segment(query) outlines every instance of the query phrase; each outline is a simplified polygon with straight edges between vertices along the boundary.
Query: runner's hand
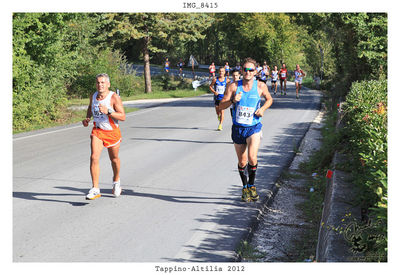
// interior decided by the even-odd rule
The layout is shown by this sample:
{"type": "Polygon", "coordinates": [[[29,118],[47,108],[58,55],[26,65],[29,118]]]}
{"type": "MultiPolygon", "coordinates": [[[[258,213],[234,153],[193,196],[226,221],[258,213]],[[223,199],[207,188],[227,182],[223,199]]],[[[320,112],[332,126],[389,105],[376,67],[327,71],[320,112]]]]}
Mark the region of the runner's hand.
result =
{"type": "Polygon", "coordinates": [[[255,115],[259,117],[263,117],[264,111],[264,110],[260,108],[261,109],[257,109],[255,113],[255,115]]]}
{"type": "Polygon", "coordinates": [[[99,109],[101,113],[106,114],[108,113],[108,109],[106,105],[100,104],[99,105],[99,109]]]}
{"type": "Polygon", "coordinates": [[[87,119],[82,120],[82,123],[84,127],[87,127],[88,126],[91,119],[89,118],[85,118],[87,119]]]}
{"type": "Polygon", "coordinates": [[[236,103],[240,101],[242,96],[242,92],[239,92],[239,93],[235,95],[234,99],[234,103],[236,103]]]}

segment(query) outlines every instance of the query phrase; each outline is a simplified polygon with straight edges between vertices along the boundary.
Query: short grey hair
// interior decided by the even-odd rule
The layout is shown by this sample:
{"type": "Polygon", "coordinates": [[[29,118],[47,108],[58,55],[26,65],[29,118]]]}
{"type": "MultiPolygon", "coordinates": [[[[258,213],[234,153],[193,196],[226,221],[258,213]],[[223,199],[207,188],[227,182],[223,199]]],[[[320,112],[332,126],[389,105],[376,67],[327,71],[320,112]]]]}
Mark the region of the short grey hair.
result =
{"type": "Polygon", "coordinates": [[[110,78],[108,74],[104,73],[102,73],[97,75],[96,76],[96,80],[101,77],[102,77],[106,78],[108,82],[110,82],[110,78]]]}
{"type": "Polygon", "coordinates": [[[249,57],[245,58],[245,59],[242,65],[243,65],[243,68],[245,64],[248,63],[252,63],[256,68],[257,66],[257,62],[253,59],[249,57]]]}

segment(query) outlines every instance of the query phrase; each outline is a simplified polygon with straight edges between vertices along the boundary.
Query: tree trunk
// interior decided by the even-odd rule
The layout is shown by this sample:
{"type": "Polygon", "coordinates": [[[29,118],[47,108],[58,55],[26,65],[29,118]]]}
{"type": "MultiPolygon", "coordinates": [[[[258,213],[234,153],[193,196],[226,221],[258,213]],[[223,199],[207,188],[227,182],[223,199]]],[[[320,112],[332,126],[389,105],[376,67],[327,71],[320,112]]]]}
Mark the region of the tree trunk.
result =
{"type": "Polygon", "coordinates": [[[150,64],[149,49],[148,49],[150,37],[148,37],[148,36],[144,38],[143,52],[144,60],[144,71],[145,89],[145,93],[150,93],[152,92],[151,83],[150,64]]]}

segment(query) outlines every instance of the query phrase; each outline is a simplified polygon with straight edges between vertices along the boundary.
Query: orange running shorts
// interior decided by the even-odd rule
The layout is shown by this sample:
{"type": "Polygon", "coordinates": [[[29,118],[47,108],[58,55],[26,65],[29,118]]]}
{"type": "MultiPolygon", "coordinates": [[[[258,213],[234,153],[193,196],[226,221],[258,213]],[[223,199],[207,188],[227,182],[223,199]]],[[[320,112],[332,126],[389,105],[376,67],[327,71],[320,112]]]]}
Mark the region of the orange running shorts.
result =
{"type": "Polygon", "coordinates": [[[91,136],[95,136],[101,140],[103,141],[103,143],[104,147],[108,148],[113,147],[119,144],[122,140],[121,133],[119,128],[116,128],[112,130],[105,130],[95,127],[94,127],[92,131],[91,136]]]}

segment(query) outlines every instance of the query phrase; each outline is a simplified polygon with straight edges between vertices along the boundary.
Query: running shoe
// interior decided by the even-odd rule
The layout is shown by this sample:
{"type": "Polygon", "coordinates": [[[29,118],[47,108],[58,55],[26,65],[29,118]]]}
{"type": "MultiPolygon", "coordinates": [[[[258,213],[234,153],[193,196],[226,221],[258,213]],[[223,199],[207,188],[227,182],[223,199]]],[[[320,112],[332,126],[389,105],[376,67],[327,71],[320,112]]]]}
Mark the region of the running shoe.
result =
{"type": "Polygon", "coordinates": [[[114,196],[115,197],[121,196],[120,195],[122,191],[120,184],[120,180],[117,180],[119,181],[113,183],[113,186],[112,193],[114,196]]]}
{"type": "Polygon", "coordinates": [[[296,99],[299,99],[299,95],[296,95],[296,99]]]}
{"type": "Polygon", "coordinates": [[[259,196],[256,191],[256,187],[255,186],[251,186],[249,189],[249,193],[250,193],[251,200],[256,201],[259,199],[259,196]]]}
{"type": "Polygon", "coordinates": [[[92,188],[88,191],[90,192],[86,195],[86,199],[89,200],[93,200],[97,198],[101,197],[100,190],[99,188],[92,188]]]}
{"type": "Polygon", "coordinates": [[[241,196],[242,201],[246,202],[250,202],[251,200],[250,193],[248,188],[243,188],[242,191],[242,198],[241,196]]]}
{"type": "Polygon", "coordinates": [[[222,124],[219,124],[218,128],[217,129],[218,131],[222,131],[222,124]]]}
{"type": "Polygon", "coordinates": [[[283,95],[283,92],[281,90],[281,95],[283,95]]]}

